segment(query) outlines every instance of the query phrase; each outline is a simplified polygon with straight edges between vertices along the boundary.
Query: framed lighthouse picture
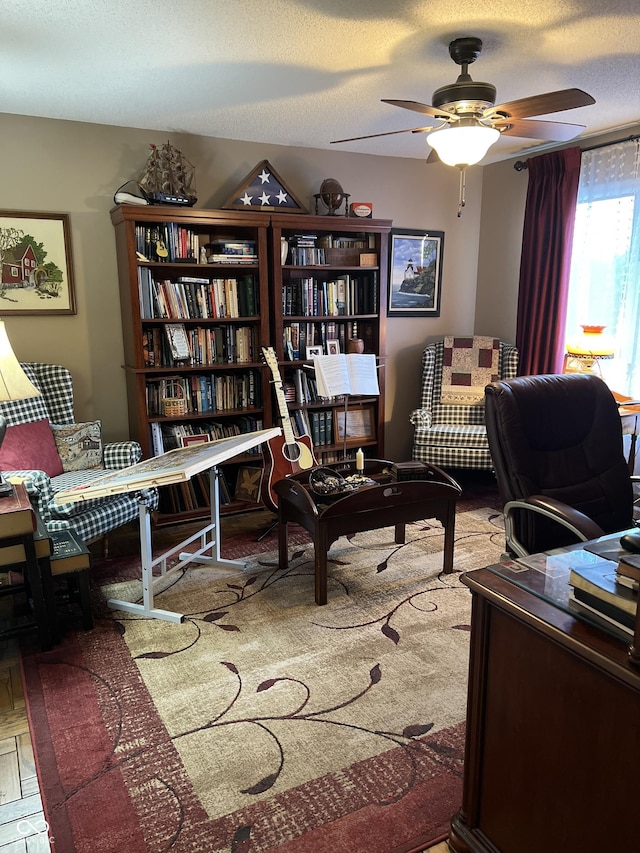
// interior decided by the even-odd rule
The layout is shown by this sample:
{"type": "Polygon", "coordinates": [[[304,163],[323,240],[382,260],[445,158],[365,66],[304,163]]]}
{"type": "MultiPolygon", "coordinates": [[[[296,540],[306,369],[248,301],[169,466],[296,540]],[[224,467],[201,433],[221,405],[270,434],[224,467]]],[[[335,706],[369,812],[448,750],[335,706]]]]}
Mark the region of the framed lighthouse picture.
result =
{"type": "Polygon", "coordinates": [[[37,213],[17,211],[0,211],[0,315],[49,314],[76,314],[75,304],[69,218],[67,213],[37,213]]]}
{"type": "Polygon", "coordinates": [[[424,231],[405,229],[392,229],[390,234],[388,316],[419,317],[439,317],[440,308],[444,231],[424,231]]]}

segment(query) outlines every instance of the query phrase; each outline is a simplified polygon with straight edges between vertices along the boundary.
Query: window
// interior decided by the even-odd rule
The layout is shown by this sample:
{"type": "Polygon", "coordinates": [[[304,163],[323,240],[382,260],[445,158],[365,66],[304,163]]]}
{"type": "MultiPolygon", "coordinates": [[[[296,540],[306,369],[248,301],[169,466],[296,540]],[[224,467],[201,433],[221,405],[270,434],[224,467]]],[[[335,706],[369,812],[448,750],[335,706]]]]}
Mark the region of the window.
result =
{"type": "Polygon", "coordinates": [[[640,399],[640,141],[634,140],[583,152],[577,205],[565,332],[567,340],[579,333],[582,324],[605,326],[605,333],[615,339],[615,357],[603,366],[603,376],[614,390],[640,399]]]}

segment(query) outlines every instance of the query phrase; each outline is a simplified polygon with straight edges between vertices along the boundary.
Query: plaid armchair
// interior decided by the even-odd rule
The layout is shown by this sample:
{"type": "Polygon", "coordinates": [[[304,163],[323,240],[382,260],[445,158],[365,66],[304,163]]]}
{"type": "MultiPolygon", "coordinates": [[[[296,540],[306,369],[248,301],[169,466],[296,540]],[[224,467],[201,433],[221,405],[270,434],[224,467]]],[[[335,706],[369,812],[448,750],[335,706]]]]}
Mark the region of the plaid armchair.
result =
{"type": "MultiPolygon", "coordinates": [[[[158,493],[154,489],[136,493],[124,494],[74,503],[57,504],[52,500],[58,491],[90,482],[105,473],[105,469],[120,469],[139,462],[142,455],[140,445],[132,440],[104,444],[102,448],[102,467],[66,471],[52,478],[44,470],[3,470],[5,479],[23,481],[31,500],[49,531],[72,529],[84,542],[90,542],[139,517],[138,494],[151,510],[157,509],[158,493]]],[[[71,373],[63,366],[37,363],[21,363],[22,369],[43,396],[8,402],[0,402],[0,414],[6,418],[8,427],[49,419],[50,424],[71,425],[75,423],[73,408],[73,387],[71,373]]]]}
{"type": "MultiPolygon", "coordinates": [[[[484,401],[476,404],[442,404],[441,399],[444,356],[444,341],[429,344],[423,351],[422,370],[421,407],[411,412],[410,421],[415,428],[412,455],[413,460],[426,462],[445,468],[493,470],[485,424],[484,401]]],[[[518,366],[518,350],[513,346],[499,341],[498,374],[500,380],[516,377],[518,366]]]]}

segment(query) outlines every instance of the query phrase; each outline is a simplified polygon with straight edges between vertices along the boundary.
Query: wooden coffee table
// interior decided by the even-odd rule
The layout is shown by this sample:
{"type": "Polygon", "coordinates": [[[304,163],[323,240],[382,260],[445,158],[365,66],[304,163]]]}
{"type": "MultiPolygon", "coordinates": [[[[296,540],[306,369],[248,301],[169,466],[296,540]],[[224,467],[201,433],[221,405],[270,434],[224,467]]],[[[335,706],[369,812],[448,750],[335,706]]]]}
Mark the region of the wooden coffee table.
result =
{"type": "MultiPolygon", "coordinates": [[[[318,605],[327,604],[327,554],[332,543],[342,535],[395,526],[395,543],[405,543],[405,523],[434,517],[442,523],[445,533],[443,560],[443,573],[452,573],[455,524],[455,506],[461,491],[460,486],[442,470],[434,466],[429,466],[429,479],[395,482],[389,474],[393,463],[385,460],[366,459],[364,475],[376,481],[376,485],[364,486],[342,498],[327,500],[314,494],[309,487],[309,471],[296,474],[275,483],[273,488],[278,496],[278,534],[279,568],[284,569],[288,566],[288,522],[295,522],[311,534],[314,546],[315,600],[318,605]]],[[[356,472],[355,461],[350,460],[328,466],[345,477],[356,472]]]]}

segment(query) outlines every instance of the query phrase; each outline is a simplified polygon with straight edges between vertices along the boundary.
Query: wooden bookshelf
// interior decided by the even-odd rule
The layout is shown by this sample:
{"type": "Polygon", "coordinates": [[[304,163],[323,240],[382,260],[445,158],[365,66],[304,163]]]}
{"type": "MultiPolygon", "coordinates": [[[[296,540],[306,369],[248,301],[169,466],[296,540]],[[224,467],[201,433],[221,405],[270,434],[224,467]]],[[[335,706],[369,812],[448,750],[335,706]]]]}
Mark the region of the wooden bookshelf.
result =
{"type": "MultiPolygon", "coordinates": [[[[373,458],[384,458],[384,425],[385,353],[388,265],[388,237],[392,224],[390,220],[362,219],[344,217],[272,214],[271,219],[271,303],[273,340],[285,385],[288,406],[297,434],[306,429],[312,437],[315,453],[320,465],[342,460],[344,448],[335,431],[336,413],[344,409],[344,398],[318,399],[314,387],[311,357],[306,347],[319,345],[327,355],[327,340],[338,341],[340,352],[347,352],[350,338],[363,339],[365,352],[375,354],[379,360],[379,397],[349,399],[349,407],[365,408],[373,420],[373,429],[361,443],[365,454],[373,458]]],[[[356,448],[350,447],[348,452],[353,456],[356,448]]]]}
{"type": "MultiPolygon", "coordinates": [[[[130,433],[141,445],[144,459],[179,445],[181,435],[205,434],[220,438],[269,426],[272,421],[269,376],[261,357],[261,344],[269,340],[268,253],[268,214],[207,210],[170,206],[121,205],[110,211],[116,237],[130,433]],[[190,350],[190,360],[175,359],[166,327],[177,325],[190,350]],[[208,262],[214,254],[219,260],[208,262]]],[[[208,512],[201,483],[186,493],[171,485],[161,490],[158,524],[200,518],[208,512]]],[[[256,463],[261,457],[260,451],[232,462],[256,463]]],[[[221,508],[240,509],[233,500],[221,508]]],[[[229,479],[236,482],[234,468],[229,479]]]]}
{"type": "MultiPolygon", "coordinates": [[[[384,374],[389,220],[234,211],[206,210],[168,206],[121,205],[110,211],[116,234],[130,435],[141,444],[145,459],[179,444],[180,436],[209,432],[212,438],[279,425],[269,370],[262,359],[261,346],[274,346],[290,396],[286,402],[299,430],[307,428],[314,441],[318,461],[327,464],[342,459],[343,443],[335,437],[336,411],[344,409],[344,399],[319,400],[304,392],[300,381],[305,365],[312,366],[305,344],[295,358],[285,345],[293,329],[308,331],[326,354],[326,339],[335,339],[344,353],[351,337],[363,338],[365,352],[375,353],[379,360],[379,397],[351,398],[348,405],[364,409],[373,426],[362,443],[366,456],[384,458],[384,374]],[[323,259],[302,255],[294,260],[292,250],[298,234],[314,234],[323,259]],[[302,309],[302,291],[327,291],[326,302],[302,309]],[[221,262],[209,263],[210,255],[224,256],[224,247],[234,245],[237,252],[248,249],[248,256],[222,257],[221,262]],[[187,341],[190,360],[174,358],[187,341]],[[287,258],[282,259],[283,238],[287,244],[287,258]]],[[[194,483],[186,490],[162,488],[158,524],[197,519],[209,511],[203,499],[204,484],[194,483]]],[[[231,494],[221,513],[256,507],[234,500],[233,489],[239,464],[262,465],[260,451],[224,465],[231,494]]]]}

